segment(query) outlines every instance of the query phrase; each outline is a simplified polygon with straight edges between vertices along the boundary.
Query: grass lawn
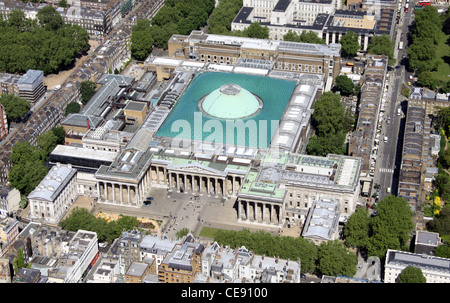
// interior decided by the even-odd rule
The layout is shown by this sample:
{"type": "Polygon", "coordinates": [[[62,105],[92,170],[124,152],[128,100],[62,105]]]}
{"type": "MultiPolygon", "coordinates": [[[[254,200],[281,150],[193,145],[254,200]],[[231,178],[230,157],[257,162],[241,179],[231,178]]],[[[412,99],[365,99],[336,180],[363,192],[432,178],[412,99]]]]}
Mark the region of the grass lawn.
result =
{"type": "Polygon", "coordinates": [[[439,64],[438,68],[436,71],[432,72],[434,78],[439,80],[442,81],[446,82],[450,80],[450,35],[446,35],[442,34],[442,38],[438,46],[437,53],[436,51],[436,56],[442,59],[441,64],[439,64]]]}
{"type": "Polygon", "coordinates": [[[209,227],[203,227],[199,235],[201,237],[210,238],[214,238],[216,232],[220,230],[220,229],[213,228],[209,227]]]}

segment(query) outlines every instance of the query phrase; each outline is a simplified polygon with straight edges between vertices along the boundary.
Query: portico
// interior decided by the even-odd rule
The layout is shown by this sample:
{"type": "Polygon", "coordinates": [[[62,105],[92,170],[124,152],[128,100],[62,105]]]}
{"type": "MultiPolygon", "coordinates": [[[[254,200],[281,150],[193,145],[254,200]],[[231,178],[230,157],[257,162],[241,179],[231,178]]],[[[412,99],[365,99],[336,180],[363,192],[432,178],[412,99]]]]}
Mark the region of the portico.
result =
{"type": "Polygon", "coordinates": [[[190,193],[218,197],[236,197],[245,175],[216,169],[207,168],[198,163],[192,163],[188,166],[184,165],[172,165],[174,164],[162,165],[152,163],[150,168],[151,174],[151,181],[153,185],[166,186],[169,192],[173,191],[186,193],[190,193]]]}

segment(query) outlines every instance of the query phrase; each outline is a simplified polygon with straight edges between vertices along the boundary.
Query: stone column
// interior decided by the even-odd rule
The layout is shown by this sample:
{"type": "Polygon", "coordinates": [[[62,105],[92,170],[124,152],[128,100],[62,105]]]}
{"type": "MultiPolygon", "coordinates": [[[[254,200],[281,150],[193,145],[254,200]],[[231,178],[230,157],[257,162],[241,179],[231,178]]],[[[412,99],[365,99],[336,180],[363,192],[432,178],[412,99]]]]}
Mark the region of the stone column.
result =
{"type": "Polygon", "coordinates": [[[246,220],[248,221],[250,220],[249,207],[249,201],[245,201],[246,203],[246,220]]]}
{"type": "Polygon", "coordinates": [[[121,184],[119,188],[120,196],[120,200],[119,198],[121,205],[123,202],[123,185],[121,184]]]}
{"type": "Polygon", "coordinates": [[[207,192],[207,196],[209,197],[211,192],[210,187],[210,178],[208,177],[206,177],[207,192]]]}
{"type": "Polygon", "coordinates": [[[159,167],[158,166],[154,167],[156,168],[156,178],[157,184],[160,184],[159,169],[159,167]]]}
{"type": "Polygon", "coordinates": [[[114,183],[111,183],[112,193],[112,202],[115,203],[115,188],[114,183]]]}
{"type": "Polygon", "coordinates": [[[238,215],[238,220],[242,219],[241,218],[241,213],[242,201],[239,200],[238,203],[237,208],[238,206],[238,210],[237,210],[238,212],[237,217],[238,215]]]}
{"type": "Polygon", "coordinates": [[[215,197],[217,198],[219,194],[219,187],[218,189],[219,185],[218,178],[214,178],[215,182],[214,180],[215,184],[214,186],[215,190],[215,197]]]}
{"type": "Polygon", "coordinates": [[[262,223],[264,223],[265,215],[265,205],[266,205],[265,203],[261,203],[262,210],[261,215],[261,219],[262,223]]]}

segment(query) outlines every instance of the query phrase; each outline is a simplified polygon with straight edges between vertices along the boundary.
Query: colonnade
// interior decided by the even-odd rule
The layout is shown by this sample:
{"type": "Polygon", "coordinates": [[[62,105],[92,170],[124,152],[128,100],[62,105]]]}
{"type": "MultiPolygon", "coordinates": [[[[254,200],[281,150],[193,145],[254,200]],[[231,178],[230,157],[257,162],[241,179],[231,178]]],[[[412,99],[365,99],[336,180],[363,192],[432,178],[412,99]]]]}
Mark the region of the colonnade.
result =
{"type": "Polygon", "coordinates": [[[105,181],[107,180],[97,182],[97,189],[99,202],[105,202],[126,205],[139,206],[142,201],[143,201],[150,190],[150,181],[149,173],[146,173],[141,179],[138,184],[130,184],[122,183],[111,181],[105,181]]]}
{"type": "MultiPolygon", "coordinates": [[[[331,43],[339,43],[340,40],[344,33],[336,32],[327,32],[325,35],[325,40],[327,45],[331,43]]],[[[369,40],[369,36],[365,35],[358,37],[358,41],[363,51],[366,51],[368,47],[369,40]]]]}
{"type": "Polygon", "coordinates": [[[167,186],[170,191],[198,193],[201,195],[206,194],[209,196],[213,196],[217,197],[222,196],[236,196],[243,180],[244,176],[233,175],[221,176],[213,176],[199,172],[191,171],[168,171],[166,167],[153,165],[150,167],[151,173],[151,180],[153,184],[157,184],[167,186]]]}
{"type": "Polygon", "coordinates": [[[252,222],[278,225],[282,224],[282,215],[283,213],[282,204],[267,202],[256,201],[238,200],[237,202],[238,220],[252,222]]]}

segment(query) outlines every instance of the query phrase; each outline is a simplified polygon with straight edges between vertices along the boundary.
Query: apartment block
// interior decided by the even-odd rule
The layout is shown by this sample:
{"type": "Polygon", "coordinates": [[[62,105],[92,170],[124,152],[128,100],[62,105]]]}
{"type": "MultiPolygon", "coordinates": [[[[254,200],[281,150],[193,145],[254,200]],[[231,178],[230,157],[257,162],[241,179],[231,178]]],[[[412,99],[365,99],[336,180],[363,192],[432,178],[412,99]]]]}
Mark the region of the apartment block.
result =
{"type": "Polygon", "coordinates": [[[2,140],[8,135],[9,131],[8,122],[6,112],[3,106],[3,105],[0,104],[0,141],[2,140]]]}
{"type": "Polygon", "coordinates": [[[19,233],[19,222],[15,219],[13,218],[0,215],[0,240],[1,256],[5,255],[4,254],[14,242],[16,239],[19,233]]]}
{"type": "Polygon", "coordinates": [[[20,192],[16,189],[11,187],[0,185],[0,215],[6,216],[14,214],[19,210],[20,205],[21,196],[20,192]]]}
{"type": "Polygon", "coordinates": [[[205,248],[202,244],[193,242],[188,238],[181,244],[177,244],[172,252],[168,253],[159,267],[158,272],[158,281],[162,283],[192,283],[194,280],[197,273],[201,271],[201,255],[205,248]]]}

